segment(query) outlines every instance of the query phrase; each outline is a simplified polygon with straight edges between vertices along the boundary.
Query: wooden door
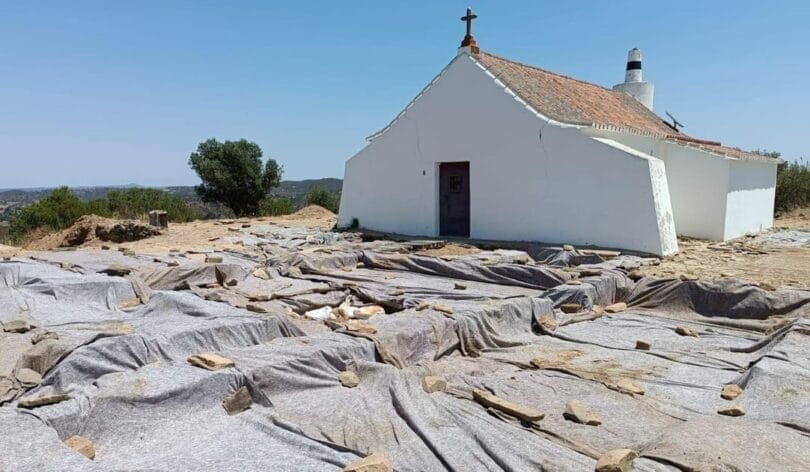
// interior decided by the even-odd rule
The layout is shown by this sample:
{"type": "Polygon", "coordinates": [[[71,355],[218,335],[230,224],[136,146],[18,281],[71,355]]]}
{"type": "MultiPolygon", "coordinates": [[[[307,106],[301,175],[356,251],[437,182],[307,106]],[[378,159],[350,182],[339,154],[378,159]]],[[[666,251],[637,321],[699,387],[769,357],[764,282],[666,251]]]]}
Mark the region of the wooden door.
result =
{"type": "Polygon", "coordinates": [[[469,162],[440,163],[439,208],[440,206],[440,234],[444,236],[450,236],[469,237],[470,231],[470,200],[469,177],[469,162]]]}

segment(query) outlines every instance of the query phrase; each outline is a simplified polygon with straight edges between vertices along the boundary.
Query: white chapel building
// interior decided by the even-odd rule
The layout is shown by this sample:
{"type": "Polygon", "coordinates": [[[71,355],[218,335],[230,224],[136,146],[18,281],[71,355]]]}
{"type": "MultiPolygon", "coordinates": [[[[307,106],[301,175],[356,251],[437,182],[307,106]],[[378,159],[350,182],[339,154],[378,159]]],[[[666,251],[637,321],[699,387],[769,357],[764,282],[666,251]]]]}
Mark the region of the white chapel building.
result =
{"type": "Polygon", "coordinates": [[[416,236],[450,237],[588,245],[667,255],[677,252],[677,235],[722,241],[772,227],[777,160],[683,134],[653,112],[653,86],[642,78],[641,53],[637,48],[629,52],[625,82],[609,89],[481,51],[469,31],[473,14],[467,13],[468,32],[457,54],[389,125],[368,138],[368,145],[346,162],[338,226],[357,224],[366,229],[416,236]]]}

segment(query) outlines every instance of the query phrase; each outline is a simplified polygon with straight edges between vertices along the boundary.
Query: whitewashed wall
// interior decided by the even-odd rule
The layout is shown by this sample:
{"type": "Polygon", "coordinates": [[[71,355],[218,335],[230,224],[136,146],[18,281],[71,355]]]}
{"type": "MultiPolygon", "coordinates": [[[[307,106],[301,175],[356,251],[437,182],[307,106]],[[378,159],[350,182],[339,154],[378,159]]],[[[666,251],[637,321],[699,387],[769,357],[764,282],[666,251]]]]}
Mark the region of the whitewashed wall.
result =
{"type": "Polygon", "coordinates": [[[749,232],[759,231],[772,227],[773,221],[776,164],[737,160],[709,153],[696,148],[677,144],[648,136],[597,129],[588,129],[587,133],[594,136],[608,137],[661,159],[665,164],[675,225],[678,234],[702,239],[727,240],[749,232]]]}
{"type": "Polygon", "coordinates": [[[470,57],[463,54],[385,131],[347,162],[338,225],[347,226],[356,217],[365,228],[413,235],[438,236],[438,166],[439,162],[470,161],[471,238],[502,240],[524,240],[624,248],[658,254],[671,254],[677,249],[663,167],[659,160],[611,141],[599,141],[586,136],[578,128],[559,126],[544,120],[514,98],[470,57]]]}
{"type": "Polygon", "coordinates": [[[748,232],[764,230],[773,226],[773,217],[775,193],[776,171],[776,164],[766,164],[744,161],[730,161],[729,186],[728,191],[725,230],[725,240],[741,236],[748,232]]]}

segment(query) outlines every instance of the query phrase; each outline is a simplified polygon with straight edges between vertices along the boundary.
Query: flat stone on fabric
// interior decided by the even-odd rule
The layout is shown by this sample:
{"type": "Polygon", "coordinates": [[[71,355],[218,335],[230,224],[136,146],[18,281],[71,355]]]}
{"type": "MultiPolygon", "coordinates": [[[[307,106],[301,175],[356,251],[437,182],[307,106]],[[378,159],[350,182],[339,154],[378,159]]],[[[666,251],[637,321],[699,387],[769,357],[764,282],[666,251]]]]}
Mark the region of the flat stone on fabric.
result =
{"type": "Polygon", "coordinates": [[[25,398],[19,401],[17,405],[18,407],[23,408],[30,409],[38,407],[62,402],[70,399],[71,397],[66,394],[47,394],[32,398],[25,398]]]}
{"type": "Polygon", "coordinates": [[[393,472],[393,467],[386,457],[385,457],[380,454],[374,453],[362,459],[360,459],[349,464],[342,469],[343,472],[393,472]]]}
{"type": "Polygon", "coordinates": [[[721,398],[728,400],[735,400],[738,396],[742,394],[743,390],[739,385],[735,384],[727,384],[722,387],[721,393],[721,398]]]}
{"type": "Polygon", "coordinates": [[[343,386],[349,388],[353,388],[359,385],[360,380],[356,373],[351,371],[343,371],[338,374],[338,379],[343,386]]]}
{"type": "Polygon", "coordinates": [[[633,469],[632,462],[639,456],[636,452],[630,449],[616,449],[604,453],[598,460],[595,469],[596,472],[631,472],[633,469]]]}
{"type": "Polygon", "coordinates": [[[93,460],[96,454],[94,446],[92,442],[86,438],[81,436],[75,435],[64,441],[64,444],[71,449],[83,455],[89,459],[93,460]]]}
{"type": "Polygon", "coordinates": [[[426,376],[422,378],[421,384],[423,389],[426,393],[433,393],[443,391],[447,388],[447,380],[440,376],[426,376]]]}
{"type": "Polygon", "coordinates": [[[199,367],[209,370],[214,371],[234,366],[235,365],[233,361],[227,358],[214,353],[202,353],[193,355],[188,358],[188,362],[193,365],[199,367]]]}
{"type": "Polygon", "coordinates": [[[37,372],[31,369],[27,368],[23,368],[18,370],[16,374],[16,378],[22,387],[32,387],[40,384],[42,380],[42,376],[37,372]]]}
{"type": "Polygon", "coordinates": [[[234,415],[246,410],[252,405],[253,401],[249,391],[244,385],[232,393],[228,395],[223,399],[222,404],[224,408],[229,415],[234,415]]]}
{"type": "Polygon", "coordinates": [[[627,308],[627,304],[623,302],[619,302],[621,303],[615,303],[608,306],[604,308],[605,312],[613,314],[625,311],[627,308]]]}
{"type": "Polygon", "coordinates": [[[544,414],[532,408],[524,406],[502,398],[484,390],[473,389],[473,398],[479,403],[487,407],[493,408],[507,414],[529,422],[538,421],[544,418],[544,414]]]}
{"type": "Polygon", "coordinates": [[[8,321],[2,323],[3,331],[11,333],[24,333],[28,331],[32,328],[30,324],[25,320],[19,319],[8,321]]]}
{"type": "Polygon", "coordinates": [[[574,400],[570,400],[566,405],[564,415],[566,419],[579,423],[594,426],[601,425],[602,422],[600,417],[590,408],[581,402],[574,400]]]}

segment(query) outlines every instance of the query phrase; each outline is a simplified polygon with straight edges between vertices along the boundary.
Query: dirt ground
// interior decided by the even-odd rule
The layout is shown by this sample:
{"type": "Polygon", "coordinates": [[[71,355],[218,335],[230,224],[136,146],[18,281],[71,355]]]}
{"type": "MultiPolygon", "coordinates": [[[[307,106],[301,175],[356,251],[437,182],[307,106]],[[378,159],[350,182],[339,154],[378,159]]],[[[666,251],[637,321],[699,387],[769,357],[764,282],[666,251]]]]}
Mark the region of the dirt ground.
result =
{"type": "MultiPolygon", "coordinates": [[[[785,287],[810,288],[810,244],[793,246],[776,243],[764,237],[745,237],[721,243],[685,238],[679,238],[679,253],[672,257],[662,260],[660,265],[641,268],[643,273],[658,276],[670,276],[686,274],[708,279],[727,277],[733,277],[759,283],[765,288],[780,288],[785,287]]],[[[810,208],[781,215],[775,220],[773,232],[792,230],[810,232],[810,208]]]]}
{"type": "MultiPolygon", "coordinates": [[[[775,221],[774,230],[762,236],[741,238],[721,243],[687,238],[679,238],[680,252],[672,257],[663,259],[659,265],[642,267],[643,274],[664,277],[678,276],[685,274],[704,279],[731,277],[757,282],[765,288],[810,288],[810,243],[798,244],[784,244],[766,236],[775,232],[791,230],[795,232],[810,231],[810,208],[779,216],[775,221]]],[[[82,247],[99,247],[106,245],[113,249],[123,248],[139,253],[158,254],[169,253],[173,249],[195,252],[226,249],[237,249],[236,238],[231,238],[240,230],[254,226],[272,224],[290,228],[301,227],[329,230],[335,226],[336,215],[320,207],[309,206],[292,215],[248,219],[196,221],[188,223],[174,223],[161,235],[138,241],[119,244],[108,243],[97,239],[86,242],[82,247]]],[[[421,254],[441,257],[474,254],[480,250],[467,244],[449,243],[441,248],[423,250],[421,254]]],[[[32,244],[29,249],[48,249],[46,242],[52,242],[60,240],[52,235],[32,244]]],[[[8,256],[21,253],[22,249],[4,246],[0,250],[0,256],[8,256]]]]}

